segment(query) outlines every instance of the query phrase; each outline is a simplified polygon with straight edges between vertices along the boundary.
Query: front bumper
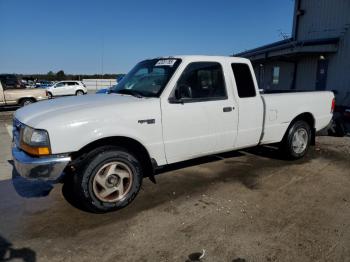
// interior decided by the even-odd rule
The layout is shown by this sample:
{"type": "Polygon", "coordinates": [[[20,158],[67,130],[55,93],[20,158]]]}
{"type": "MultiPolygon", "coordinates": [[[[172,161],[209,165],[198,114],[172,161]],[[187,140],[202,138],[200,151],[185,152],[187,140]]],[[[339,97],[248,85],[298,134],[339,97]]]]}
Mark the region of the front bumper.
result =
{"type": "Polygon", "coordinates": [[[72,159],[68,156],[59,156],[55,155],[44,157],[33,157],[27,154],[23,151],[17,147],[15,143],[13,143],[12,150],[12,154],[16,171],[23,177],[30,179],[48,180],[53,181],[57,180],[61,175],[63,171],[67,165],[72,159]]]}

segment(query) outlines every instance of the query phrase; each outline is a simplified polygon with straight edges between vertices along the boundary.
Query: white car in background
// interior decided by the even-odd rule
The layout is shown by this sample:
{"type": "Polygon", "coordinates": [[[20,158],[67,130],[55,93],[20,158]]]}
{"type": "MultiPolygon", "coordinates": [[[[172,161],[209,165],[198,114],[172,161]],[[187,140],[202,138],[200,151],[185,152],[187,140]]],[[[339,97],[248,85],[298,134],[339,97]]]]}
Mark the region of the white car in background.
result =
{"type": "Polygon", "coordinates": [[[47,87],[48,97],[50,98],[58,96],[81,95],[87,94],[87,89],[85,85],[80,81],[60,81],[51,86],[47,87]]]}

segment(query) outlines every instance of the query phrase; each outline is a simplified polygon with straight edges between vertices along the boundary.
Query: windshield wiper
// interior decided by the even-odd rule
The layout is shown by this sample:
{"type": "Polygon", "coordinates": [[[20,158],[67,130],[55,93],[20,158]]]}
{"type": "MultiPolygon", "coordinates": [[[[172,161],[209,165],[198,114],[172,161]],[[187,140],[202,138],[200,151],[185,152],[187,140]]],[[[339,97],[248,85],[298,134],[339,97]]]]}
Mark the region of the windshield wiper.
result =
{"type": "Polygon", "coordinates": [[[122,90],[118,90],[114,91],[114,93],[123,94],[131,95],[138,98],[143,98],[144,96],[139,92],[135,90],[127,89],[120,89],[122,90]]]}

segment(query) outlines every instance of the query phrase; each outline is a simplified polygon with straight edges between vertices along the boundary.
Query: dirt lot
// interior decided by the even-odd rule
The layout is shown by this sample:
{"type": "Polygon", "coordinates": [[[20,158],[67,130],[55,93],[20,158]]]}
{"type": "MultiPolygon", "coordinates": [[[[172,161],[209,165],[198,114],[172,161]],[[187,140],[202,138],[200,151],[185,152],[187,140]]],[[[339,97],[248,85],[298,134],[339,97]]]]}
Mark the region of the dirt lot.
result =
{"type": "Polygon", "coordinates": [[[141,193],[130,206],[118,212],[100,215],[87,213],[77,209],[66,201],[60,185],[56,186],[47,197],[33,197],[35,191],[38,195],[47,193],[48,187],[40,184],[29,184],[12,174],[10,147],[10,118],[0,111],[0,261],[13,258],[25,259],[29,261],[190,261],[194,253],[206,250],[204,261],[350,261],[350,138],[319,137],[316,145],[305,159],[294,162],[280,160],[276,150],[264,147],[212,157],[186,163],[197,165],[166,172],[157,176],[157,186],[145,179],[141,193]]]}

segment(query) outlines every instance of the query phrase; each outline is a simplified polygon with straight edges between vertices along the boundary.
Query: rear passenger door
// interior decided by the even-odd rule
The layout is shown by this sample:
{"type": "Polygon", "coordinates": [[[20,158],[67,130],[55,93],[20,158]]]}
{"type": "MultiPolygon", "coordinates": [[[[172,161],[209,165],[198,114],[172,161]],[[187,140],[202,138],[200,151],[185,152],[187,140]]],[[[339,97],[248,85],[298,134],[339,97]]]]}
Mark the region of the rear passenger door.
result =
{"type": "Polygon", "coordinates": [[[185,68],[168,100],[162,101],[162,113],[163,135],[166,155],[168,163],[176,162],[216,152],[232,150],[237,133],[237,127],[238,121],[234,103],[232,97],[232,93],[228,91],[223,69],[221,64],[216,62],[192,62],[185,68]],[[176,97],[181,97],[181,101],[177,100],[176,97]]]}
{"type": "Polygon", "coordinates": [[[76,89],[78,85],[76,82],[67,82],[66,93],[68,95],[75,95],[76,89]]]}
{"type": "Polygon", "coordinates": [[[238,133],[236,145],[236,148],[241,148],[258,145],[262,132],[263,125],[264,109],[263,102],[260,95],[257,92],[257,84],[253,74],[252,75],[253,70],[251,66],[245,63],[232,63],[231,67],[234,78],[235,85],[238,98],[239,122],[238,133]]]}

